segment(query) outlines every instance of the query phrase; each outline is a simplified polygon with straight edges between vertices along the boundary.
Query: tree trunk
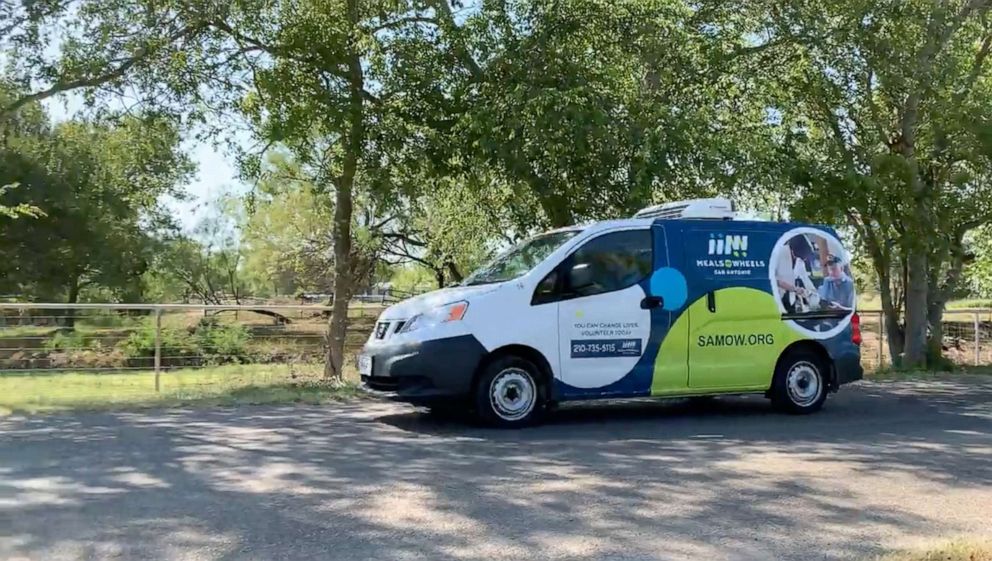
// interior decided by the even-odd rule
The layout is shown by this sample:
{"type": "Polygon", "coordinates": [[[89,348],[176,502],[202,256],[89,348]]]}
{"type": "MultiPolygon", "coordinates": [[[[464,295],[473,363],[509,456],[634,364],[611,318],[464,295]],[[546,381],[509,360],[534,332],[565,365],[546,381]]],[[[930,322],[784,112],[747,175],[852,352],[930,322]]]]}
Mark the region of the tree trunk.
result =
{"type": "Polygon", "coordinates": [[[901,137],[897,149],[906,162],[911,176],[909,188],[910,215],[904,218],[904,225],[914,236],[905,235],[901,241],[906,253],[907,279],[905,289],[905,340],[902,366],[906,368],[917,368],[925,366],[927,335],[927,324],[929,283],[927,226],[930,220],[927,203],[927,187],[920,174],[920,169],[915,156],[916,129],[920,98],[917,91],[908,96],[900,122],[901,137]]]}
{"type": "Polygon", "coordinates": [[[540,203],[544,212],[548,219],[552,228],[560,228],[569,226],[573,224],[573,218],[568,199],[555,192],[540,197],[540,203]]]}
{"type": "Polygon", "coordinates": [[[445,271],[441,268],[435,268],[434,270],[436,282],[439,289],[444,288],[445,284],[445,271]]]}
{"type": "Polygon", "coordinates": [[[357,44],[358,38],[354,36],[358,29],[359,11],[358,0],[347,0],[347,12],[353,35],[350,39],[349,54],[347,59],[349,87],[348,128],[346,134],[341,174],[336,182],[333,234],[335,262],[334,267],[334,297],[327,335],[327,353],[324,372],[325,379],[340,379],[343,375],[344,354],[348,323],[348,307],[352,288],[351,267],[352,263],[351,246],[351,225],[353,210],[353,188],[364,143],[364,111],[362,93],[364,89],[364,78],[357,44]]]}
{"type": "Polygon", "coordinates": [[[904,340],[904,333],[901,321],[901,305],[898,297],[892,296],[896,290],[893,280],[892,252],[886,244],[881,241],[871,229],[871,225],[859,222],[853,214],[850,218],[853,226],[860,232],[865,243],[878,279],[879,290],[885,327],[885,334],[879,333],[880,339],[885,336],[888,347],[892,367],[899,367],[901,363],[904,340]]]}
{"type": "MultiPolygon", "coordinates": [[[[67,303],[72,304],[77,304],[80,288],[79,276],[74,276],[70,284],[67,297],[67,303]]],[[[65,311],[64,324],[65,328],[74,329],[75,315],[75,308],[68,308],[65,311]]]]}
{"type": "Polygon", "coordinates": [[[963,270],[965,258],[965,250],[963,242],[965,229],[960,229],[949,239],[947,251],[932,256],[930,263],[930,277],[928,301],[928,323],[930,330],[927,345],[927,359],[929,367],[943,367],[943,331],[942,320],[947,301],[953,296],[959,285],[963,270]],[[945,261],[947,262],[946,275],[943,270],[945,261]]]}
{"type": "Polygon", "coordinates": [[[927,256],[920,248],[912,248],[907,260],[908,268],[908,275],[906,291],[905,318],[906,322],[902,364],[903,368],[917,368],[925,366],[926,358],[927,327],[928,317],[928,279],[927,256]]]}
{"type": "Polygon", "coordinates": [[[448,260],[445,264],[446,268],[447,268],[449,277],[455,282],[460,282],[464,279],[464,275],[459,271],[457,265],[452,261],[448,260]]]}
{"type": "Polygon", "coordinates": [[[927,314],[928,318],[929,332],[927,343],[926,357],[928,366],[933,367],[938,367],[942,361],[943,357],[943,333],[942,318],[945,306],[945,301],[939,299],[929,301],[927,314]]]}
{"type": "Polygon", "coordinates": [[[890,283],[890,274],[879,275],[880,283],[880,295],[886,330],[885,336],[887,340],[892,365],[898,367],[903,363],[901,354],[904,344],[904,334],[900,316],[899,309],[892,296],[892,291],[890,283]]]}

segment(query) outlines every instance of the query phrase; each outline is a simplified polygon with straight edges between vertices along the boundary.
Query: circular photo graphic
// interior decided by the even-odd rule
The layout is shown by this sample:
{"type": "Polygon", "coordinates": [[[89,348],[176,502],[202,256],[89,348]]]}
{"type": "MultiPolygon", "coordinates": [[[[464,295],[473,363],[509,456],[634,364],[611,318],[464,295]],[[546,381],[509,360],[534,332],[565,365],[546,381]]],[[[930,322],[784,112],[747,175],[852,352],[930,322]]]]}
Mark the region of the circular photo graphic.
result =
{"type": "Polygon", "coordinates": [[[827,232],[813,228],[798,228],[788,232],[780,238],[773,249],[770,261],[770,277],[772,289],[783,317],[796,329],[805,335],[819,339],[829,338],[842,331],[849,323],[855,307],[855,289],[850,267],[850,257],[837,238],[827,232]]]}

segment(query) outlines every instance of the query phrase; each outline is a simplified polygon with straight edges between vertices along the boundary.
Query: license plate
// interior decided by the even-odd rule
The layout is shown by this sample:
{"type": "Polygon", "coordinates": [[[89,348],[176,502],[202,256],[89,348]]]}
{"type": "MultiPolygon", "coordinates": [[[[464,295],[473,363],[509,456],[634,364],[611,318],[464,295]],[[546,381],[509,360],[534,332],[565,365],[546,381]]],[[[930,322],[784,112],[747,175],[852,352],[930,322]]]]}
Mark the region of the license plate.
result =
{"type": "Polygon", "coordinates": [[[372,376],[372,357],[367,355],[359,355],[357,360],[358,364],[358,368],[360,375],[368,376],[372,376]]]}

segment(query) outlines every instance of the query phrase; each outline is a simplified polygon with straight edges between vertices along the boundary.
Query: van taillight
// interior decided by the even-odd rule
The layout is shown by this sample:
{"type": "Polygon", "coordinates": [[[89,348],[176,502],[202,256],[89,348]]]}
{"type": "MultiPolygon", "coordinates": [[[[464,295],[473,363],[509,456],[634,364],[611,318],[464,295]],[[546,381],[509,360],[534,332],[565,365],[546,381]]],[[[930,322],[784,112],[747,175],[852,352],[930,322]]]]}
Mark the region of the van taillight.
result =
{"type": "Polygon", "coordinates": [[[855,312],[851,318],[851,326],[852,330],[851,341],[856,345],[860,346],[862,342],[862,335],[860,325],[860,316],[855,312]]]}

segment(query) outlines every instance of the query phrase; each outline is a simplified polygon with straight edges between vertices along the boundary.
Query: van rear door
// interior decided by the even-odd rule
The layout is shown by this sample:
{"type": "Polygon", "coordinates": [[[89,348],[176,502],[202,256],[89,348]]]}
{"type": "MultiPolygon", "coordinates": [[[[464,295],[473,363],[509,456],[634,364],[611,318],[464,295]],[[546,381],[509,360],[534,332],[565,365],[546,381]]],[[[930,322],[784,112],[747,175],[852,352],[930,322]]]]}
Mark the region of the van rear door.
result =
{"type": "Polygon", "coordinates": [[[687,279],[697,298],[689,308],[688,360],[689,366],[689,389],[716,391],[752,390],[768,387],[779,353],[790,336],[770,290],[769,269],[769,256],[780,232],[753,223],[716,222],[687,225],[684,231],[687,279]]]}

